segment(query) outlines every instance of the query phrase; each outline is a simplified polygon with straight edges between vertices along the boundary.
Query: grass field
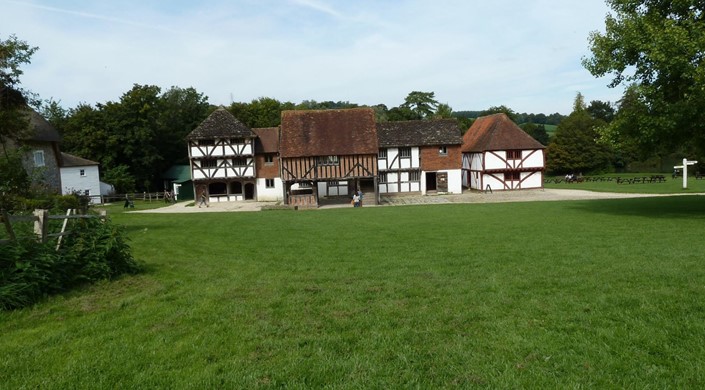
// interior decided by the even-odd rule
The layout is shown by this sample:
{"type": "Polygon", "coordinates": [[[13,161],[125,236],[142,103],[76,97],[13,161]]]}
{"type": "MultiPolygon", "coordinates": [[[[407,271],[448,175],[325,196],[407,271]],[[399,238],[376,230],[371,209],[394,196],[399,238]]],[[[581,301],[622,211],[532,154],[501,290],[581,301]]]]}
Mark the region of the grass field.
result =
{"type": "Polygon", "coordinates": [[[245,213],[153,214],[114,213],[113,219],[127,226],[136,257],[146,262],[147,272],[47,300],[32,308],[0,314],[0,388],[256,388],[284,387],[377,388],[433,388],[437,387],[542,388],[701,388],[705,383],[705,270],[703,266],[705,201],[701,195],[617,200],[425,206],[245,213]]]}
{"type": "MultiPolygon", "coordinates": [[[[640,193],[655,194],[682,194],[705,193],[705,179],[696,180],[692,175],[688,179],[688,189],[683,189],[682,177],[672,179],[670,174],[658,173],[614,173],[616,174],[601,175],[601,177],[619,177],[623,178],[644,177],[649,177],[652,175],[666,175],[666,181],[661,183],[616,184],[616,181],[593,181],[578,183],[544,183],[545,188],[566,189],[576,189],[601,192],[640,193]]],[[[552,178],[550,175],[545,177],[552,178]]]]}

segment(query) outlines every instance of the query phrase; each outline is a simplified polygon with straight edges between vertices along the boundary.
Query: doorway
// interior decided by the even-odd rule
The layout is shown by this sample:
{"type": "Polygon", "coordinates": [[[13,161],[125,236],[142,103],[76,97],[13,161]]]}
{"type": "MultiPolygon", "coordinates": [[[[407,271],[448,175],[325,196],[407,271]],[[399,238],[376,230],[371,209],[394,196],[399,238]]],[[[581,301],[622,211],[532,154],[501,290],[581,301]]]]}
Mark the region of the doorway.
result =
{"type": "Polygon", "coordinates": [[[432,191],[437,191],[437,176],[436,172],[426,172],[426,190],[427,192],[432,191]]]}
{"type": "Polygon", "coordinates": [[[253,183],[246,183],[245,186],[244,197],[245,195],[245,200],[252,200],[254,199],[255,187],[253,183]]]}

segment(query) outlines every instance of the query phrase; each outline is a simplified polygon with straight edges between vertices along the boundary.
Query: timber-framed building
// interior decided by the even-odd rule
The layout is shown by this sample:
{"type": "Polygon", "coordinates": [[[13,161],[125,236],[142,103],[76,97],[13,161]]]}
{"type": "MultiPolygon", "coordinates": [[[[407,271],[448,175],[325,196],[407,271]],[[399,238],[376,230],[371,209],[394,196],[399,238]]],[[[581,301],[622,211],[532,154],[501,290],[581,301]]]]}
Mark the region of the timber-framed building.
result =
{"type": "Polygon", "coordinates": [[[256,134],[248,127],[239,121],[228,111],[223,106],[217,109],[194,130],[187,137],[191,171],[196,199],[200,198],[202,194],[206,194],[207,199],[211,202],[256,200],[256,188],[255,145],[256,134]]]}
{"type": "Polygon", "coordinates": [[[313,207],[317,207],[319,203],[319,196],[334,196],[349,195],[358,190],[377,193],[377,163],[378,145],[377,130],[374,110],[370,108],[357,108],[353,109],[290,111],[282,112],[280,147],[281,167],[281,178],[284,184],[286,204],[313,207]]]}

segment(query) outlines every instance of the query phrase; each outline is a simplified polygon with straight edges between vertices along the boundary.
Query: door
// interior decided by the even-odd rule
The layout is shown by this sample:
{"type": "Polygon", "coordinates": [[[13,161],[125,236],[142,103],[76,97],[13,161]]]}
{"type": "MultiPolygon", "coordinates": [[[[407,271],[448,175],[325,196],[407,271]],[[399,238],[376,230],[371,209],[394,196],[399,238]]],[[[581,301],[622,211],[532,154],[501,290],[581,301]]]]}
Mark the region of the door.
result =
{"type": "Polygon", "coordinates": [[[245,186],[245,200],[253,200],[254,198],[255,187],[253,183],[246,183],[245,186]]]}
{"type": "Polygon", "coordinates": [[[436,174],[436,186],[438,191],[441,192],[448,192],[448,176],[447,172],[440,172],[436,174]]]}
{"type": "Polygon", "coordinates": [[[426,191],[436,191],[437,189],[437,177],[436,172],[426,172],[426,191]]]}

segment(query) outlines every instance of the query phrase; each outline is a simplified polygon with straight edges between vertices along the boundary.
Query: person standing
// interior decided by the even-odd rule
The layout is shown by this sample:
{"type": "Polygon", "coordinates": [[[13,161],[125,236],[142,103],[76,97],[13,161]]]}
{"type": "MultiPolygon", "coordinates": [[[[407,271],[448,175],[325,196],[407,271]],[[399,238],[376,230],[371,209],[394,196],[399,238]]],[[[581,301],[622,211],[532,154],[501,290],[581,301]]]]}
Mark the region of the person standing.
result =
{"type": "Polygon", "coordinates": [[[354,207],[360,207],[360,198],[356,192],[353,196],[353,203],[354,207]]]}

